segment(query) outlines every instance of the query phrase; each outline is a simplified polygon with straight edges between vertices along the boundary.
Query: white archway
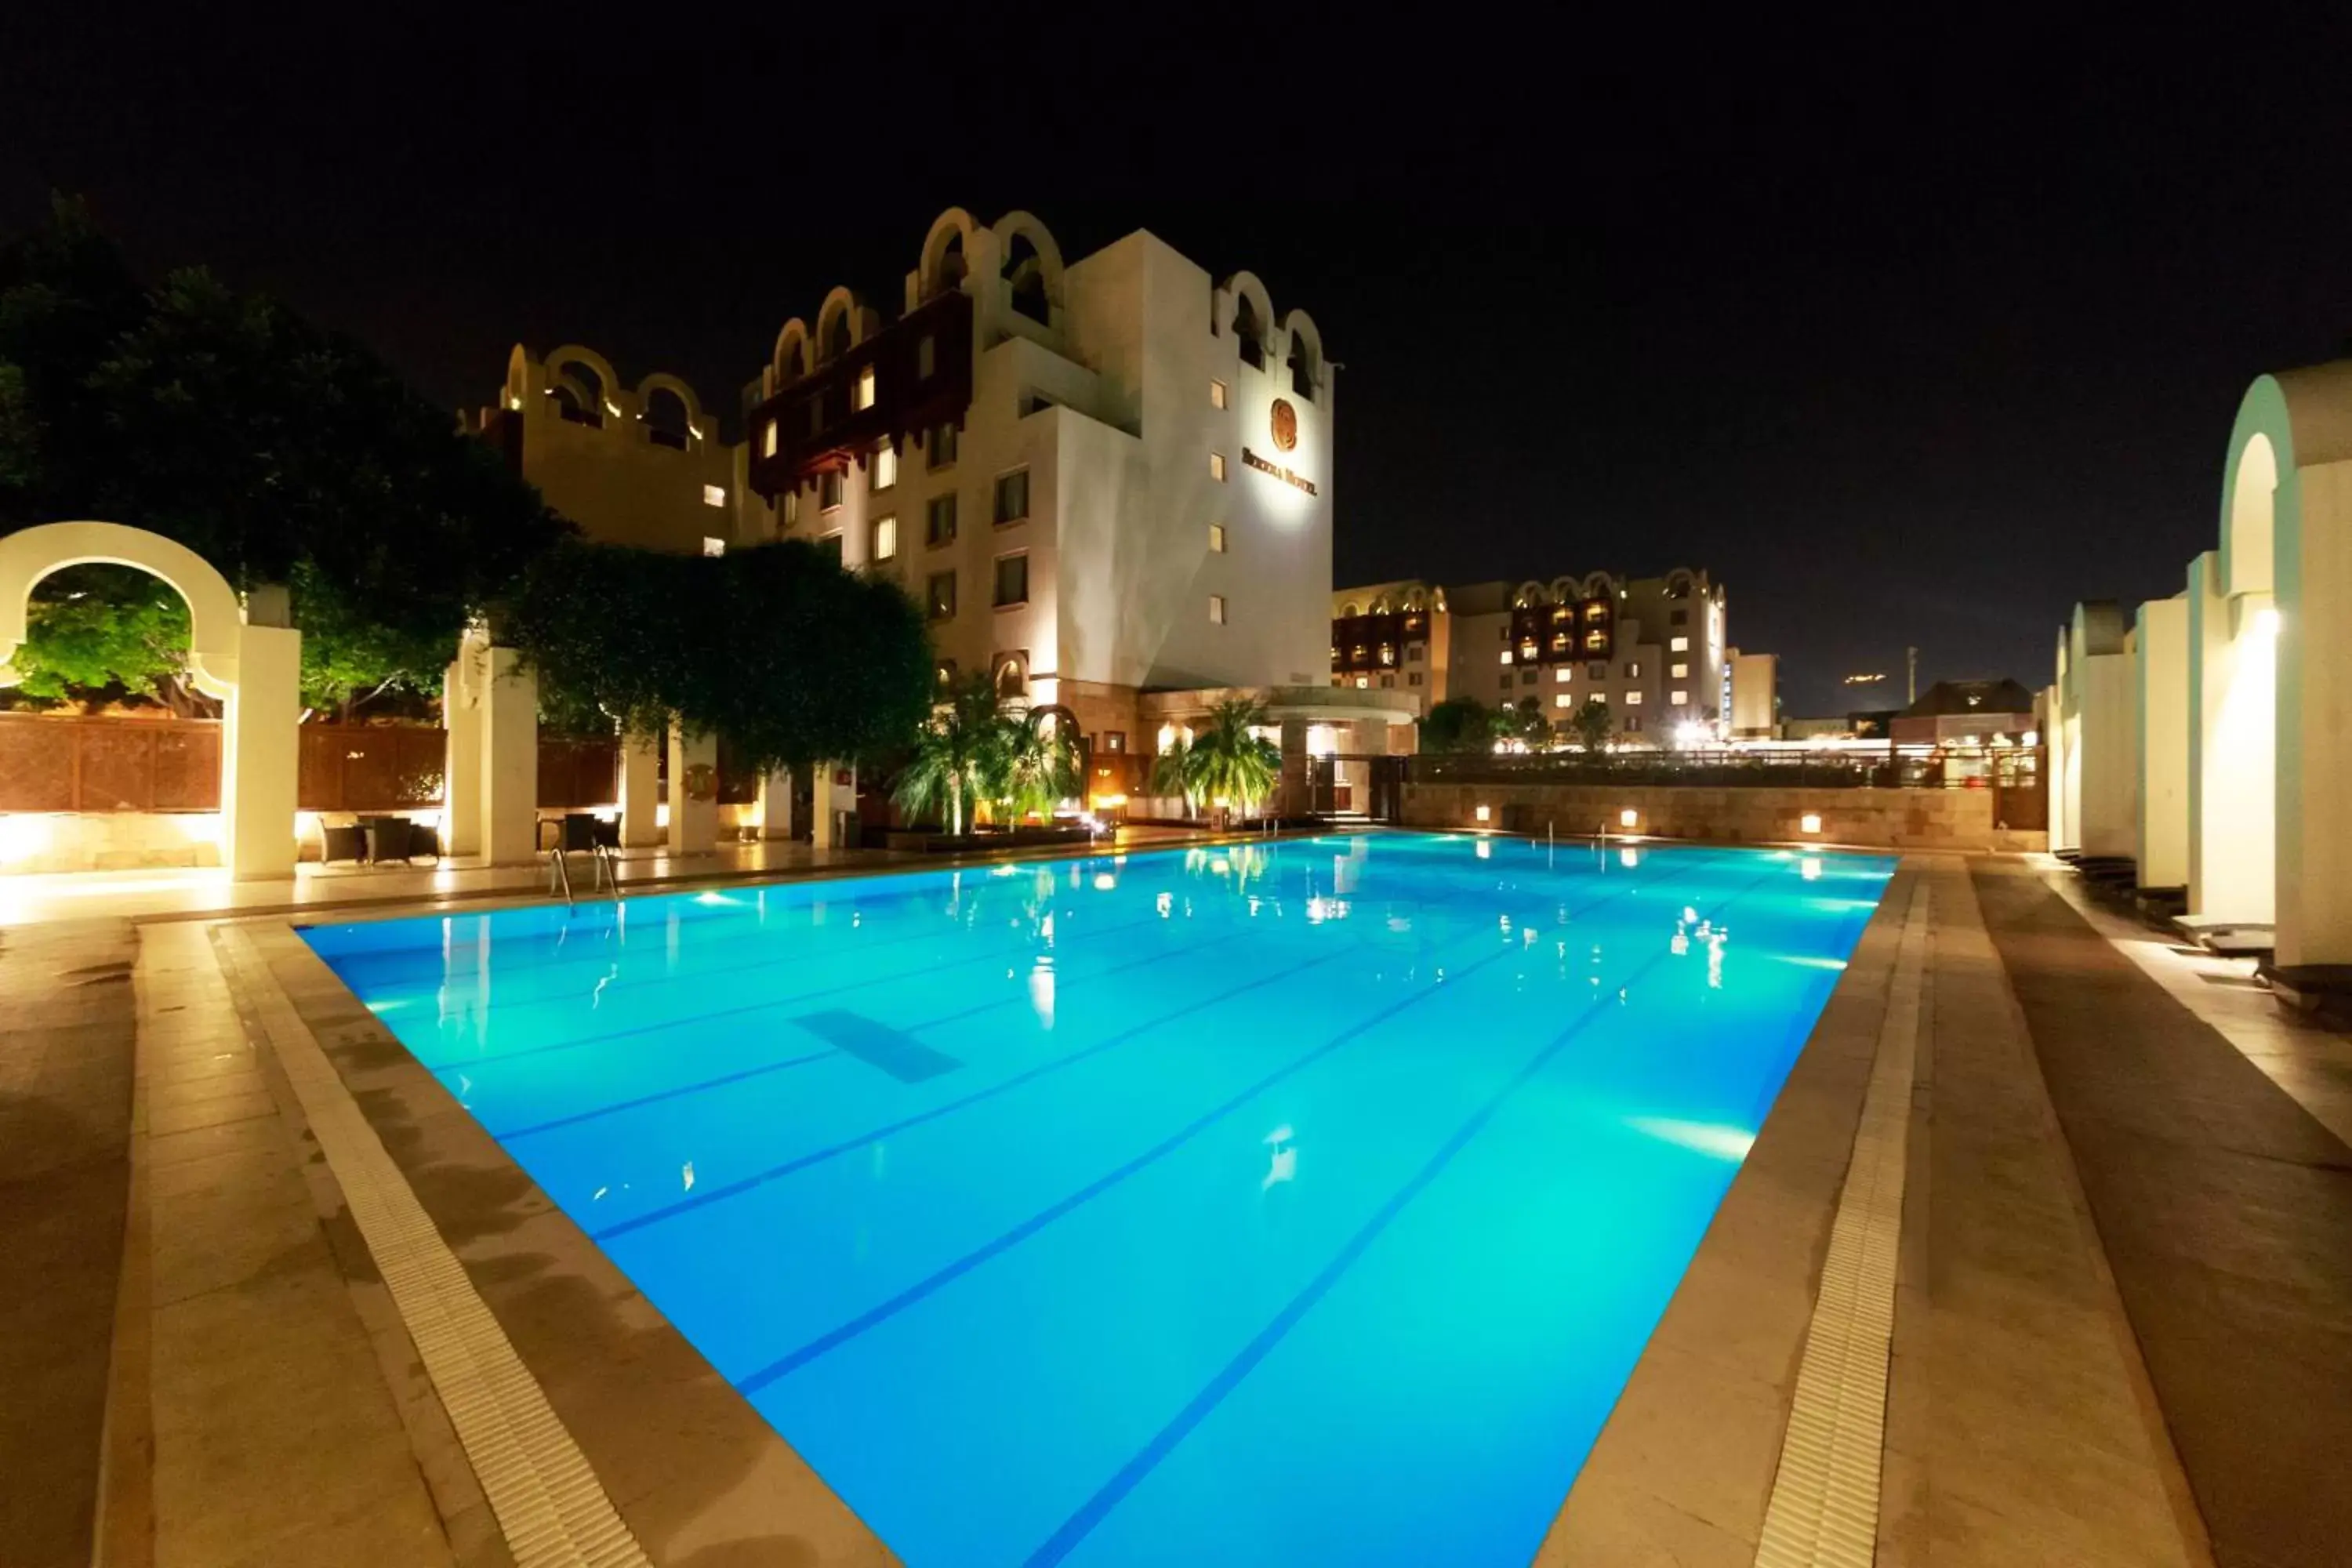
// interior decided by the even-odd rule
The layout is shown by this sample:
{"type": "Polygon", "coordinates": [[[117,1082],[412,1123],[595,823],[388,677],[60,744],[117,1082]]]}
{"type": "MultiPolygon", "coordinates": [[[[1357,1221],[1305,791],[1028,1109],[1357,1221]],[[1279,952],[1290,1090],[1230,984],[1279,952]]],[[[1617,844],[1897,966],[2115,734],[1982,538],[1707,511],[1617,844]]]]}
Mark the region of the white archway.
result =
{"type": "Polygon", "coordinates": [[[299,633],[289,627],[251,624],[236,591],[209,563],[183,544],[142,530],[103,521],[68,521],[35,526],[0,539],[0,685],[14,685],[18,676],[5,664],[26,636],[28,602],[35,585],[57,571],[85,564],[117,564],[143,570],[174,587],[190,607],[190,679],[198,689],[225,701],[221,802],[225,862],[238,879],[291,875],[299,850],[294,826],[299,746],[299,633]]]}

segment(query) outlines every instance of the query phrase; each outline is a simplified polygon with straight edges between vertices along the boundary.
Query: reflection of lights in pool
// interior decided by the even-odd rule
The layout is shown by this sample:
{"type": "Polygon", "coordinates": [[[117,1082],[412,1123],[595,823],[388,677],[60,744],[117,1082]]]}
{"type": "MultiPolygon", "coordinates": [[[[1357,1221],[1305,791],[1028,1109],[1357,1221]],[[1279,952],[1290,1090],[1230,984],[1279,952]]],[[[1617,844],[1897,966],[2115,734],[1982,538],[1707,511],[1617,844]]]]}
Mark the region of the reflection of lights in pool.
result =
{"type": "Polygon", "coordinates": [[[1624,1125],[1645,1135],[1733,1163],[1744,1159],[1754,1142],[1754,1132],[1736,1126],[1676,1119],[1636,1116],[1624,1118],[1624,1125]]]}

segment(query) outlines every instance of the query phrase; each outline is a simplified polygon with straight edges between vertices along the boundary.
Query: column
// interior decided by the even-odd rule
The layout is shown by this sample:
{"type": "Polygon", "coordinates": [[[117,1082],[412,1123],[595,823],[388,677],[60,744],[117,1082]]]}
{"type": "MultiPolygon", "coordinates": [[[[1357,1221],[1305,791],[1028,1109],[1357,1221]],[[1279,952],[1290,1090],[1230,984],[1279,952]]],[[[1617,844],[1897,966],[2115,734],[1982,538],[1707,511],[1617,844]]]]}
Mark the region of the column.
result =
{"type": "Polygon", "coordinates": [[[488,865],[528,863],[537,856],[537,725],[535,677],[524,668],[518,649],[492,645],[482,648],[477,710],[479,721],[479,854],[488,865]]]}
{"type": "Polygon", "coordinates": [[[446,668],[442,709],[446,748],[443,793],[445,850],[451,857],[473,857],[480,854],[481,771],[481,729],[468,640],[461,637],[458,658],[446,668]]]}
{"type": "Polygon", "coordinates": [[[2139,884],[2146,889],[2186,889],[2189,881],[2189,611],[2185,595],[2143,604],[2138,614],[2137,645],[2139,780],[2137,859],[2139,884]]]}
{"type": "Polygon", "coordinates": [[[817,848],[855,847],[854,843],[845,844],[840,829],[843,813],[856,813],[856,790],[854,766],[848,763],[826,763],[817,764],[812,810],[812,846],[817,848]]]}
{"type": "Polygon", "coordinates": [[[287,627],[247,624],[239,632],[237,683],[226,700],[222,807],[224,860],[236,879],[292,877],[299,852],[295,828],[299,753],[299,632],[287,627]]]}
{"type": "Polygon", "coordinates": [[[789,768],[779,768],[763,775],[761,784],[759,805],[761,838],[769,841],[789,840],[793,832],[793,777],[789,768]]]}
{"type": "Polygon", "coordinates": [[[1307,753],[1307,724],[1304,720],[1285,719],[1280,721],[1280,773],[1275,806],[1282,816],[1302,816],[1311,814],[1313,803],[1309,757],[1307,753]]]}
{"type": "Polygon", "coordinates": [[[673,724],[668,739],[669,810],[667,846],[672,856],[712,852],[716,844],[717,750],[715,734],[688,735],[682,727],[673,724]]]}
{"type": "Polygon", "coordinates": [[[654,847],[665,842],[660,820],[660,762],[659,742],[625,733],[621,737],[620,837],[624,848],[654,847]]]}

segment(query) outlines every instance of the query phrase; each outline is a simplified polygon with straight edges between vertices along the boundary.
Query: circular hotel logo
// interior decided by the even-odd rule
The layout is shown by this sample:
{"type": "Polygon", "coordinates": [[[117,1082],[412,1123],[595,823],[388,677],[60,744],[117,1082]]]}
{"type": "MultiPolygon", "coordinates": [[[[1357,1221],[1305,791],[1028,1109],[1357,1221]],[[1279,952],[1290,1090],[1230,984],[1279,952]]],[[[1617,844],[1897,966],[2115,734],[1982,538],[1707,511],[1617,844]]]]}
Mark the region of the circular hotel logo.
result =
{"type": "Polygon", "coordinates": [[[1295,449],[1297,442],[1297,418],[1293,405],[1286,400],[1277,398],[1271,406],[1271,437],[1277,449],[1286,452],[1295,449]]]}

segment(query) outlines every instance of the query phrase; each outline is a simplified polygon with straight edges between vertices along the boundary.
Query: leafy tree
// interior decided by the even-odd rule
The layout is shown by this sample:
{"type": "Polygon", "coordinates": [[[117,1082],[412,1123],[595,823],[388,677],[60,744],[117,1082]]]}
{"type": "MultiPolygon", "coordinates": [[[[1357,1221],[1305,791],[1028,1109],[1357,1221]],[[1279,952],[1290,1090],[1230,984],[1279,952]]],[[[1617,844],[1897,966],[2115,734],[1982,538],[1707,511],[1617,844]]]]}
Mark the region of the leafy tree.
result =
{"type": "Polygon", "coordinates": [[[1005,714],[1001,765],[992,795],[1014,820],[1031,813],[1048,818],[1058,802],[1077,795],[1083,784],[1081,757],[1075,739],[1065,722],[1046,722],[1042,714],[1033,713],[1024,718],[1005,714]]]}
{"type": "Polygon", "coordinates": [[[396,685],[432,690],[467,616],[508,595],[521,569],[566,529],[499,457],[352,340],[322,331],[262,297],[237,294],[201,270],[176,272],[146,292],[77,205],[59,203],[49,226],[0,247],[0,531],[62,519],[92,518],[132,523],[189,545],[240,587],[289,584],[305,637],[305,695],[348,710],[396,685]]]}
{"type": "Polygon", "coordinates": [[[1182,795],[1192,806],[1202,800],[1244,811],[1272,794],[1280,777],[1280,751],[1273,742],[1250,733],[1253,728],[1266,723],[1265,705],[1250,699],[1227,699],[1213,707],[1205,723],[1187,742],[1171,747],[1156,761],[1151,782],[1156,794],[1182,795]]]}
{"type": "Polygon", "coordinates": [[[675,721],[693,732],[721,732],[743,765],[761,771],[843,758],[871,759],[906,744],[922,723],[930,700],[933,668],[919,608],[889,581],[845,574],[814,544],[791,540],[709,558],[573,542],[549,552],[526,573],[520,593],[496,622],[500,637],[523,650],[539,676],[571,710],[599,709],[632,736],[656,738],[675,721]]]}
{"type": "Polygon", "coordinates": [[[1583,751],[1598,754],[1605,749],[1614,731],[1613,714],[1608,704],[1596,698],[1589,698],[1570,716],[1570,728],[1583,751]]]}
{"type": "Polygon", "coordinates": [[[1474,697],[1449,698],[1433,705],[1420,726],[1419,743],[1423,752],[1486,751],[1496,737],[1495,713],[1474,697]]]}
{"type": "Polygon", "coordinates": [[[1522,698],[1516,705],[1507,704],[1496,711],[1496,738],[1509,741],[1517,741],[1531,748],[1547,744],[1551,737],[1551,728],[1537,698],[1522,698]]]}
{"type": "Polygon", "coordinates": [[[42,702],[63,702],[115,689],[163,703],[183,716],[212,710],[210,703],[185,679],[191,625],[186,604],[168,584],[137,569],[88,564],[55,573],[40,584],[28,608],[26,639],[9,660],[21,678],[17,690],[42,702]]]}
{"type": "Polygon", "coordinates": [[[1003,770],[1006,732],[992,681],[985,673],[974,672],[953,685],[915,741],[913,757],[898,775],[893,797],[901,809],[917,818],[944,815],[950,836],[961,836],[971,807],[992,793],[1003,770]]]}

